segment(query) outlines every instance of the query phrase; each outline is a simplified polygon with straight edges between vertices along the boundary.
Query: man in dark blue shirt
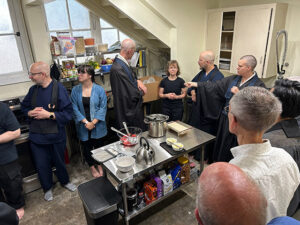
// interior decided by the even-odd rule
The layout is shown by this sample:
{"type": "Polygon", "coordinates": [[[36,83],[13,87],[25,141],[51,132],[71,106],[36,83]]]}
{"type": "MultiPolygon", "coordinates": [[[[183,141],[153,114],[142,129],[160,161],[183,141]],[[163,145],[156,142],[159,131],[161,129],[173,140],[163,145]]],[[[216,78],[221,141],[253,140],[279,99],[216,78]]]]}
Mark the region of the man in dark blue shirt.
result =
{"type": "Polygon", "coordinates": [[[1,189],[3,189],[5,195],[6,201],[11,207],[15,208],[19,218],[21,219],[24,214],[24,208],[25,202],[24,197],[22,193],[22,183],[21,168],[17,161],[18,157],[15,145],[14,144],[14,140],[20,136],[20,126],[17,120],[14,115],[6,104],[0,102],[0,199],[3,198],[1,189]]]}
{"type": "Polygon", "coordinates": [[[62,186],[71,191],[75,191],[76,187],[74,184],[70,183],[64,160],[64,155],[66,144],[65,124],[72,119],[72,106],[67,92],[63,85],[50,77],[50,66],[43,62],[38,62],[31,65],[29,76],[32,81],[37,83],[30,88],[28,93],[21,104],[22,110],[30,119],[30,131],[29,136],[31,148],[41,184],[45,194],[44,199],[48,201],[53,200],[52,187],[53,183],[52,178],[52,165],[56,166],[56,175],[62,186]]]}

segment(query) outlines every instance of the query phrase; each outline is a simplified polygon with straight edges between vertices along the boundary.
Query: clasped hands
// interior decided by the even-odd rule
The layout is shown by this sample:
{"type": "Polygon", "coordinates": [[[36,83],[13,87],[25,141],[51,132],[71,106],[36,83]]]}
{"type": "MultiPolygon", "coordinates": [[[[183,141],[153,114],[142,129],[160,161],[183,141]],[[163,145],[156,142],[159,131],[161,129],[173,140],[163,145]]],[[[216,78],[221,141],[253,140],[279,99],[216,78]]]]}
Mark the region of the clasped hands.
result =
{"type": "Polygon", "coordinates": [[[177,99],[177,95],[174,93],[167,93],[169,94],[165,94],[165,97],[169,99],[173,99],[171,100],[176,99],[177,99]]]}
{"type": "Polygon", "coordinates": [[[42,107],[35,107],[34,109],[29,111],[28,114],[28,116],[38,120],[43,119],[49,119],[50,115],[50,112],[46,110],[42,107]]]}
{"type": "Polygon", "coordinates": [[[95,128],[95,124],[91,122],[87,122],[85,125],[86,129],[90,130],[90,131],[94,129],[95,128]]]}

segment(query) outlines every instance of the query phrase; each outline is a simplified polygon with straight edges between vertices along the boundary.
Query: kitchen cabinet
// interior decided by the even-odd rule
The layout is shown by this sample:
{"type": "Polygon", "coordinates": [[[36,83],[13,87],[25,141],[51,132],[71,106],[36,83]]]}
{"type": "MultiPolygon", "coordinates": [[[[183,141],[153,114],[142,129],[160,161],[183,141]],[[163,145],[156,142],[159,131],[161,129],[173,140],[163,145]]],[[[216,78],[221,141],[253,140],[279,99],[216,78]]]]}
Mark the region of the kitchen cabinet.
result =
{"type": "Polygon", "coordinates": [[[242,6],[244,7],[222,8],[209,10],[207,19],[206,48],[214,51],[216,58],[215,62],[221,70],[225,70],[231,73],[236,73],[238,61],[243,55],[254,55],[258,61],[255,70],[260,78],[264,78],[271,77],[276,75],[276,35],[279,30],[284,29],[287,9],[287,4],[264,4],[265,5],[242,6]]]}

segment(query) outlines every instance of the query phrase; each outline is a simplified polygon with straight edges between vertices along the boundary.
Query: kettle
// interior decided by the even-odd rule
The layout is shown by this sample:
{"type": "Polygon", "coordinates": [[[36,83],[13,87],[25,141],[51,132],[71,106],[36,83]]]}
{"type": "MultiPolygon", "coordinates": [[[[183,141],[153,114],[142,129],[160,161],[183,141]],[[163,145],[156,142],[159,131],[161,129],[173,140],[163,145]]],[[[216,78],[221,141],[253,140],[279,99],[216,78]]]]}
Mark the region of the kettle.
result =
{"type": "Polygon", "coordinates": [[[149,143],[147,139],[143,137],[141,137],[140,140],[140,147],[137,149],[136,154],[136,162],[139,163],[143,162],[144,160],[147,165],[152,165],[154,162],[155,152],[152,147],[149,146],[149,143]]]}

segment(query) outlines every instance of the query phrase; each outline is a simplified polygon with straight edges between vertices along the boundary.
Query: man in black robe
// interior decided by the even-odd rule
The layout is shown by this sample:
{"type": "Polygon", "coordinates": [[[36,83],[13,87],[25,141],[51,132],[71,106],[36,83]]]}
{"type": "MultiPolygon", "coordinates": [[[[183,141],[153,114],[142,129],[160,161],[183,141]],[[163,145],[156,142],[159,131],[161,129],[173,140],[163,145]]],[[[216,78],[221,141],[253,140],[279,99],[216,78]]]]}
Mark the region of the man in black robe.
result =
{"type": "Polygon", "coordinates": [[[227,114],[227,110],[231,97],[240,90],[248,86],[258,86],[265,87],[264,83],[259,79],[254,69],[256,66],[257,62],[255,57],[251,55],[245,55],[239,59],[237,71],[239,74],[230,76],[215,82],[190,82],[186,83],[186,87],[197,87],[197,98],[201,99],[200,105],[206,118],[215,120],[219,119],[215,143],[213,151],[213,162],[222,161],[229,162],[233,157],[230,151],[231,148],[238,145],[237,140],[235,135],[230,133],[227,114]]]}
{"type": "MultiPolygon", "coordinates": [[[[210,134],[215,136],[217,132],[217,124],[218,120],[214,120],[207,118],[203,115],[203,110],[200,106],[200,99],[196,97],[197,88],[193,87],[188,89],[187,94],[191,96],[192,104],[190,116],[189,120],[189,124],[193,126],[210,134]]],[[[220,80],[224,78],[223,74],[219,71],[218,67],[214,63],[215,57],[213,52],[208,50],[208,51],[201,52],[199,58],[198,63],[200,67],[201,71],[193,78],[192,82],[206,82],[210,81],[214,82],[220,80]]],[[[204,159],[208,161],[208,163],[212,163],[212,155],[214,144],[214,142],[205,145],[205,155],[204,159]]],[[[193,152],[196,160],[200,160],[200,149],[193,152]]]]}
{"type": "Polygon", "coordinates": [[[138,127],[144,130],[145,129],[143,108],[142,107],[143,100],[142,96],[146,93],[147,89],[146,88],[141,81],[137,79],[130,66],[129,62],[133,55],[135,51],[135,44],[133,40],[129,39],[125,39],[121,45],[121,50],[119,55],[115,59],[110,72],[110,80],[114,102],[114,110],[116,118],[116,127],[119,129],[123,127],[123,122],[126,122],[128,126],[133,126],[138,127]]]}

